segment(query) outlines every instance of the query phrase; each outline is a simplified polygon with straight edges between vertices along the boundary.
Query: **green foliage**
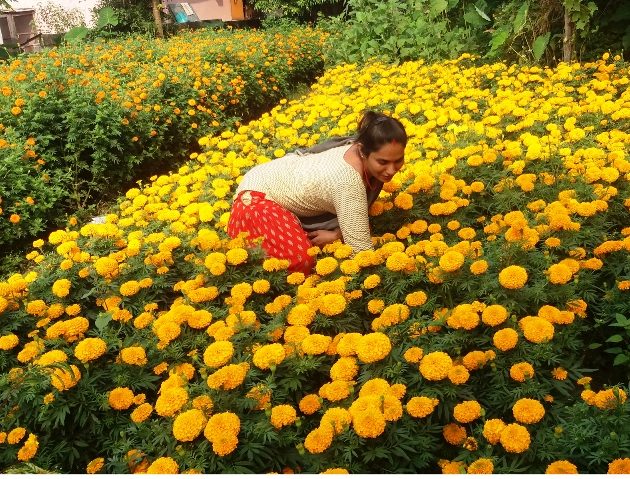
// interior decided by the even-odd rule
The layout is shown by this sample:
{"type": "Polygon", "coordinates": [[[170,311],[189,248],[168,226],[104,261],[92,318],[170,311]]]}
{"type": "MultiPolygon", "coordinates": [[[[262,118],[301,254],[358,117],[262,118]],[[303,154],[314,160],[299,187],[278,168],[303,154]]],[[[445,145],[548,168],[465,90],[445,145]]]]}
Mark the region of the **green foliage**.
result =
{"type": "Polygon", "coordinates": [[[334,11],[339,10],[343,1],[341,0],[250,0],[249,3],[269,21],[274,21],[283,18],[288,18],[301,21],[308,20],[314,20],[318,12],[331,10],[334,11]]]}
{"type": "MultiPolygon", "coordinates": [[[[299,34],[294,30],[246,33],[228,30],[187,33],[164,42],[135,38],[120,42],[101,40],[89,43],[70,43],[65,47],[29,57],[29,63],[38,66],[32,70],[23,69],[23,58],[0,66],[0,70],[6,79],[0,101],[2,112],[0,121],[5,129],[0,131],[0,209],[0,244],[4,248],[26,242],[50,228],[61,226],[66,211],[74,213],[102,201],[112,200],[124,186],[140,178],[167,171],[185,158],[198,137],[263,111],[303,83],[310,82],[323,67],[320,50],[322,34],[302,29],[299,34]],[[188,61],[189,43],[205,46],[196,51],[193,62],[188,61]],[[20,222],[10,223],[12,213],[20,216],[20,222]],[[34,199],[33,206],[24,202],[28,195],[34,199]],[[260,50],[250,49],[250,45],[263,46],[260,50]],[[173,58],[173,51],[182,53],[173,58]]],[[[116,22],[110,10],[102,10],[104,28],[116,22]]]]}
{"type": "Polygon", "coordinates": [[[108,17],[112,18],[116,17],[116,23],[107,25],[107,31],[118,35],[137,34],[153,36],[155,32],[155,27],[150,0],[101,0],[94,9],[95,14],[100,17],[102,10],[106,9],[108,17]]]}
{"type": "Polygon", "coordinates": [[[338,33],[330,38],[329,45],[331,52],[329,58],[332,63],[349,62],[364,62],[370,59],[377,59],[385,61],[395,61],[421,58],[432,61],[445,58],[454,58],[465,52],[475,50],[475,38],[481,34],[485,21],[476,6],[468,2],[440,0],[348,0],[349,14],[331,19],[327,27],[338,33]]]}

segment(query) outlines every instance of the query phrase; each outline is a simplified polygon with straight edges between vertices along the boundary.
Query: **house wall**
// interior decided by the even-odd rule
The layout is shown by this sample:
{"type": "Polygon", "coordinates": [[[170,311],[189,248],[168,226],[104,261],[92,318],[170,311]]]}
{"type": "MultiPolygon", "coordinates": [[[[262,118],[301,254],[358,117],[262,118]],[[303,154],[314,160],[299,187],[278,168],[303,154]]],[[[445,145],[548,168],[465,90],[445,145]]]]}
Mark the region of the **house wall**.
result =
{"type": "MultiPolygon", "coordinates": [[[[232,17],[232,7],[231,3],[235,0],[188,0],[189,5],[193,8],[200,20],[220,20],[227,21],[236,19],[232,17]]],[[[182,3],[180,0],[166,0],[166,3],[182,3]]],[[[237,0],[241,4],[242,6],[242,0],[237,0]]]]}

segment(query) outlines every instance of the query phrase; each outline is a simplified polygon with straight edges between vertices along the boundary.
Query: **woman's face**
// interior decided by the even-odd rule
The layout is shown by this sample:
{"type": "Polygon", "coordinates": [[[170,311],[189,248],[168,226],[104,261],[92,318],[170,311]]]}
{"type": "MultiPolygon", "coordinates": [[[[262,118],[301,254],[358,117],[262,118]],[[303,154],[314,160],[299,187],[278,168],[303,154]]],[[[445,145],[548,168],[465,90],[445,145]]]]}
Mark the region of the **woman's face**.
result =
{"type": "Polygon", "coordinates": [[[380,149],[369,154],[367,157],[363,156],[364,167],[369,175],[384,183],[391,181],[392,177],[400,170],[404,163],[404,152],[405,148],[401,143],[395,142],[391,142],[383,145],[380,149]]]}

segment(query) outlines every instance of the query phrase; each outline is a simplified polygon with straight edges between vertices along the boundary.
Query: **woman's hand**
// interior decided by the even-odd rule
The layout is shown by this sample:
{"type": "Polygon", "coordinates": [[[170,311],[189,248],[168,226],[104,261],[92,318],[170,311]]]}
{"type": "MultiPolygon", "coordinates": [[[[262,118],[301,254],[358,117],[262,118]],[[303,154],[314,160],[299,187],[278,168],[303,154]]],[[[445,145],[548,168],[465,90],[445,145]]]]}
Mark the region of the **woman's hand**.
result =
{"type": "Polygon", "coordinates": [[[335,230],[317,230],[307,233],[308,238],[314,246],[323,246],[331,243],[341,238],[341,233],[339,228],[335,230]]]}

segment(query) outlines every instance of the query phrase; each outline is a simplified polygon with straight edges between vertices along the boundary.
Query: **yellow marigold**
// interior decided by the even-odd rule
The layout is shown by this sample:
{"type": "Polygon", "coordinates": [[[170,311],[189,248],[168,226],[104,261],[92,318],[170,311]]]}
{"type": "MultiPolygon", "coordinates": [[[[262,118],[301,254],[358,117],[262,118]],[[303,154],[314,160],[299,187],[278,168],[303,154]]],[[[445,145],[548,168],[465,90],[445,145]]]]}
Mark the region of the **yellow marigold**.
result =
{"type": "Polygon", "coordinates": [[[366,289],[373,289],[377,287],[381,282],[381,277],[377,274],[372,274],[370,275],[364,279],[363,283],[363,287],[366,289]]]}
{"type": "Polygon", "coordinates": [[[98,457],[89,462],[86,467],[86,473],[91,474],[95,474],[99,472],[103,469],[105,461],[103,457],[98,457]]]}
{"type": "Polygon", "coordinates": [[[286,356],[285,348],[279,344],[275,343],[262,346],[254,353],[252,360],[255,366],[262,370],[266,370],[276,366],[282,362],[286,356]]]}
{"type": "Polygon", "coordinates": [[[389,394],[390,389],[390,385],[385,379],[381,378],[372,378],[364,383],[359,392],[359,397],[362,397],[370,395],[374,395],[381,396],[389,394]]]}
{"type": "Polygon", "coordinates": [[[467,436],[465,428],[455,423],[449,423],[443,427],[442,433],[445,440],[450,444],[455,445],[459,445],[463,443],[467,436]]]}
{"type": "Polygon", "coordinates": [[[17,335],[11,333],[0,337],[0,350],[6,351],[11,349],[15,347],[19,344],[19,339],[17,335]]]}
{"type": "Polygon", "coordinates": [[[559,460],[555,461],[548,465],[545,471],[545,474],[579,474],[576,466],[570,462],[565,460],[559,460]]]}
{"type": "Polygon", "coordinates": [[[354,379],[358,373],[359,367],[355,358],[353,357],[341,357],[334,363],[330,370],[330,376],[333,381],[337,380],[350,381],[354,379]]]}
{"type": "Polygon", "coordinates": [[[70,365],[70,372],[65,369],[58,368],[54,368],[51,372],[51,385],[60,391],[64,391],[69,389],[75,386],[81,378],[81,374],[79,369],[74,365],[70,365]]]}
{"type": "Polygon", "coordinates": [[[415,418],[423,418],[431,414],[435,409],[439,403],[438,399],[421,396],[417,396],[411,398],[407,403],[405,407],[408,414],[415,418]]]}
{"type": "Polygon", "coordinates": [[[144,421],[149,418],[153,411],[153,406],[148,403],[141,404],[133,410],[130,416],[134,423],[140,423],[144,421]]]}
{"type": "Polygon", "coordinates": [[[391,342],[389,338],[386,334],[377,332],[364,335],[358,340],[356,350],[358,359],[365,363],[372,363],[383,359],[388,356],[391,350],[391,342]]]}
{"type": "Polygon", "coordinates": [[[322,417],[320,421],[320,425],[333,427],[334,433],[338,434],[342,432],[347,426],[351,424],[352,420],[350,412],[346,409],[337,407],[333,407],[326,410],[322,417]]]}
{"type": "Polygon", "coordinates": [[[483,431],[483,435],[490,444],[494,445],[498,443],[500,439],[502,432],[507,425],[500,419],[490,419],[485,421],[483,431]]]}
{"type": "Polygon", "coordinates": [[[437,462],[441,469],[442,474],[462,474],[465,469],[463,461],[455,461],[441,460],[437,462]]]}
{"type": "Polygon", "coordinates": [[[45,315],[48,309],[46,303],[42,300],[36,300],[30,301],[27,305],[26,310],[28,314],[35,316],[40,317],[45,315]]]}
{"type": "Polygon", "coordinates": [[[418,347],[410,347],[410,348],[406,350],[403,356],[406,361],[411,363],[414,364],[419,363],[422,358],[424,353],[422,349],[418,347]]]}
{"type": "Polygon", "coordinates": [[[327,316],[334,316],[339,314],[346,310],[347,302],[343,295],[335,293],[330,294],[326,294],[320,297],[318,303],[318,308],[321,313],[327,316]]]}
{"type": "Polygon", "coordinates": [[[468,423],[473,421],[477,419],[481,416],[482,410],[481,405],[477,401],[471,400],[469,401],[464,401],[458,404],[454,408],[453,416],[459,423],[468,423]]]}
{"type": "Polygon", "coordinates": [[[240,248],[234,248],[225,253],[226,259],[228,264],[233,265],[238,265],[242,264],[246,262],[248,258],[248,253],[246,249],[240,248]]]}
{"type": "Polygon", "coordinates": [[[350,394],[352,386],[352,382],[348,381],[336,380],[329,383],[326,383],[320,387],[319,391],[319,396],[332,402],[336,402],[347,398],[350,394]]]}
{"type": "Polygon", "coordinates": [[[240,419],[236,414],[228,411],[229,412],[218,413],[212,416],[208,421],[204,430],[204,435],[210,442],[214,442],[218,439],[225,435],[233,436],[236,437],[240,431],[241,424],[240,419]]]}
{"type": "Polygon", "coordinates": [[[197,409],[191,409],[178,415],[173,422],[173,435],[175,439],[181,442],[190,442],[196,439],[200,435],[206,424],[206,418],[202,411],[197,409]]]}
{"type": "Polygon", "coordinates": [[[298,304],[291,309],[288,314],[287,319],[287,323],[291,325],[300,326],[307,326],[311,324],[315,317],[316,311],[308,304],[298,304]]]}
{"type": "Polygon", "coordinates": [[[188,393],[183,387],[172,387],[162,391],[158,398],[155,405],[155,410],[157,414],[163,417],[173,417],[184,405],[188,400],[188,393]]]}
{"type": "Polygon", "coordinates": [[[234,352],[234,348],[232,342],[228,341],[216,341],[207,347],[203,355],[204,364],[212,368],[218,368],[228,363],[231,359],[234,352]]]}
{"type": "Polygon", "coordinates": [[[452,360],[448,354],[440,351],[436,351],[426,355],[421,359],[419,368],[420,372],[425,379],[432,381],[436,381],[444,379],[448,376],[448,373],[453,364],[452,360]]]}
{"type": "Polygon", "coordinates": [[[357,411],[352,415],[352,426],[357,435],[364,438],[374,438],[379,436],[385,431],[386,421],[385,416],[375,407],[357,411]]]}
{"type": "Polygon", "coordinates": [[[565,284],[571,280],[573,274],[570,268],[566,264],[558,263],[550,266],[546,272],[549,280],[552,284],[565,284]]]}
{"type": "Polygon", "coordinates": [[[299,343],[311,334],[309,330],[306,326],[288,326],[284,331],[283,336],[286,344],[299,343]]]}
{"type": "Polygon", "coordinates": [[[221,457],[231,454],[237,448],[238,444],[238,437],[234,435],[224,434],[220,434],[212,443],[212,448],[214,453],[221,457]]]}
{"type": "Polygon", "coordinates": [[[553,369],[552,369],[551,373],[554,378],[554,379],[562,381],[566,380],[568,376],[568,372],[563,368],[561,367],[557,367],[553,369]]]}
{"type": "Polygon", "coordinates": [[[100,338],[86,338],[78,343],[75,347],[74,352],[75,357],[83,362],[88,362],[99,358],[106,352],[107,348],[106,342],[100,338]]]}
{"type": "Polygon", "coordinates": [[[358,343],[362,336],[362,334],[358,333],[347,333],[342,336],[337,345],[337,352],[340,356],[344,357],[349,356],[356,355],[356,351],[358,343]]]}
{"type": "Polygon", "coordinates": [[[516,453],[522,453],[528,449],[531,441],[530,435],[527,429],[523,425],[513,423],[505,426],[501,432],[500,437],[500,442],[501,444],[507,452],[516,453]]]}
{"type": "Polygon", "coordinates": [[[487,261],[485,260],[477,260],[472,263],[469,268],[471,273],[475,275],[479,275],[485,273],[488,269],[489,265],[487,261]]]}
{"type": "Polygon", "coordinates": [[[27,439],[23,445],[18,451],[17,455],[17,459],[24,462],[29,461],[36,455],[39,445],[37,437],[35,434],[30,433],[27,439]]]}
{"type": "Polygon", "coordinates": [[[55,296],[62,298],[68,296],[72,283],[67,279],[60,279],[55,281],[52,287],[52,291],[55,296]]]}
{"type": "Polygon", "coordinates": [[[544,343],[549,341],[553,338],[555,330],[552,323],[540,317],[530,316],[522,319],[519,324],[523,332],[524,337],[529,341],[535,343],[544,343]]]}
{"type": "Polygon", "coordinates": [[[245,362],[243,363],[227,365],[219,369],[214,373],[208,376],[207,381],[207,385],[212,389],[232,390],[239,386],[244,382],[246,375],[249,370],[249,363],[245,362]]]}
{"type": "Polygon", "coordinates": [[[318,411],[321,407],[321,400],[319,396],[315,394],[310,394],[305,396],[300,400],[299,404],[299,408],[301,412],[307,415],[311,415],[318,411]]]}
{"type": "Polygon", "coordinates": [[[279,405],[273,407],[271,411],[271,415],[270,419],[271,423],[275,428],[279,429],[285,426],[291,425],[295,422],[297,418],[297,414],[295,409],[290,405],[279,405]]]}
{"type": "Polygon", "coordinates": [[[492,460],[487,458],[481,458],[476,460],[469,465],[467,469],[467,474],[493,474],[494,468],[492,460]]]}
{"type": "Polygon", "coordinates": [[[7,435],[7,443],[13,445],[18,443],[23,439],[27,432],[25,428],[21,427],[19,427],[12,429],[7,435]]]}
{"type": "Polygon", "coordinates": [[[325,276],[333,272],[337,269],[338,265],[338,261],[333,257],[326,257],[318,260],[315,269],[316,273],[321,276],[325,276]]]}
{"type": "Polygon", "coordinates": [[[456,385],[460,385],[466,383],[470,376],[470,374],[464,365],[458,365],[451,368],[448,373],[448,377],[451,382],[456,385]]]}
{"type": "Polygon", "coordinates": [[[380,299],[373,299],[369,301],[368,302],[368,311],[373,314],[377,314],[379,313],[384,309],[385,305],[384,301],[380,299]]]}
{"type": "Polygon", "coordinates": [[[410,264],[415,264],[415,259],[411,258],[405,253],[400,251],[396,251],[389,256],[386,261],[386,267],[391,271],[398,272],[406,270],[410,264]]]}
{"type": "Polygon", "coordinates": [[[615,387],[609,389],[603,390],[598,392],[593,399],[593,402],[595,406],[602,410],[615,408],[619,405],[625,403],[627,396],[626,392],[622,389],[615,387]]]}
{"type": "Polygon", "coordinates": [[[131,347],[123,348],[120,353],[122,361],[127,364],[141,366],[147,365],[147,358],[146,353],[143,347],[139,346],[133,346],[131,347]]]}
{"type": "Polygon", "coordinates": [[[255,293],[259,294],[263,294],[268,292],[271,286],[269,281],[268,280],[260,279],[262,280],[257,280],[252,283],[252,288],[255,293]]]}
{"type": "Polygon", "coordinates": [[[518,382],[524,382],[525,380],[533,378],[534,374],[534,370],[533,366],[529,363],[525,362],[521,362],[515,364],[511,366],[510,371],[510,377],[514,380],[518,382]]]}
{"type": "Polygon", "coordinates": [[[527,272],[524,267],[513,265],[505,268],[499,273],[499,282],[504,288],[509,289],[519,289],[523,287],[528,280],[528,276],[527,272]]]}
{"type": "Polygon", "coordinates": [[[496,348],[502,351],[507,351],[513,349],[517,345],[518,341],[518,333],[514,329],[510,328],[503,328],[495,333],[493,337],[493,343],[496,348]]]}
{"type": "Polygon", "coordinates": [[[439,261],[439,265],[441,269],[447,272],[452,272],[456,271],[461,268],[465,260],[465,256],[461,253],[455,250],[451,250],[442,255],[439,261]]]}
{"type": "Polygon", "coordinates": [[[96,260],[94,264],[97,273],[101,276],[108,278],[113,278],[117,276],[119,271],[119,267],[118,263],[115,259],[108,257],[104,257],[96,260]]]}
{"type": "Polygon", "coordinates": [[[542,404],[537,400],[525,398],[517,400],[512,409],[515,419],[519,422],[525,424],[534,424],[540,421],[545,416],[545,410],[542,404]]]}
{"type": "Polygon", "coordinates": [[[404,210],[410,210],[413,206],[413,197],[411,194],[404,192],[400,192],[394,200],[394,205],[398,208],[404,210]]]}
{"type": "Polygon", "coordinates": [[[113,409],[118,410],[125,410],[132,406],[134,399],[134,394],[132,390],[126,387],[118,387],[109,392],[108,399],[109,404],[113,409]]]}
{"type": "Polygon", "coordinates": [[[609,464],[607,474],[630,474],[630,458],[619,458],[614,460],[609,464]]]}
{"type": "Polygon", "coordinates": [[[482,313],[482,322],[487,325],[492,326],[496,326],[502,324],[508,317],[508,312],[506,308],[500,305],[490,305],[485,308],[482,313]]]}
{"type": "Polygon", "coordinates": [[[340,468],[329,468],[320,473],[321,474],[348,474],[350,473],[346,470],[348,469],[340,468]]]}
{"type": "Polygon", "coordinates": [[[326,425],[321,425],[309,433],[305,438],[304,445],[305,449],[312,454],[316,454],[321,453],[328,449],[332,443],[333,435],[334,432],[332,426],[326,425]]]}
{"type": "Polygon", "coordinates": [[[149,474],[178,474],[179,470],[179,466],[172,458],[168,457],[160,457],[151,463],[146,472],[149,474]]]}
{"type": "Polygon", "coordinates": [[[124,283],[120,286],[119,290],[120,294],[126,297],[132,296],[136,294],[140,291],[140,286],[138,281],[132,280],[124,283]]]}

